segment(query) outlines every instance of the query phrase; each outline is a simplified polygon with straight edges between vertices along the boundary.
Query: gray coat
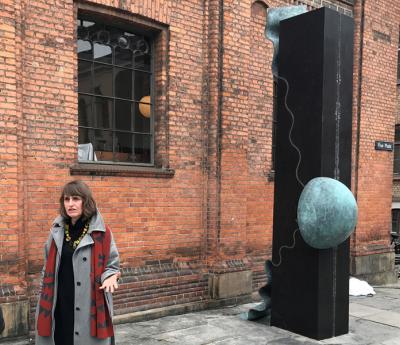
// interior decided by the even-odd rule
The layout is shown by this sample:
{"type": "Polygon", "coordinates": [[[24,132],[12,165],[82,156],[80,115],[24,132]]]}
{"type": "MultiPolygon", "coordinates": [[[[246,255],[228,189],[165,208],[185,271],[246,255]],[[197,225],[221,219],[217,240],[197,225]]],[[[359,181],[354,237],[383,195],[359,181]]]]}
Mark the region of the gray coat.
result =
{"type": "MultiPolygon", "coordinates": [[[[75,283],[80,282],[81,285],[75,284],[75,306],[79,306],[79,310],[75,309],[74,318],[75,328],[74,341],[74,345],[109,345],[113,342],[111,338],[101,339],[90,336],[90,320],[91,288],[90,272],[91,266],[91,250],[94,242],[90,234],[94,230],[101,231],[105,231],[105,224],[98,210],[96,215],[92,217],[89,226],[88,234],[84,236],[75,251],[72,258],[75,283]]],[[[64,219],[60,216],[55,219],[52,226],[49,237],[45,245],[45,262],[42,274],[42,278],[44,272],[51,242],[54,239],[57,248],[55,277],[54,296],[52,315],[53,315],[52,336],[48,337],[42,337],[38,335],[36,330],[36,345],[54,345],[54,332],[55,328],[54,315],[57,294],[58,282],[58,273],[64,237],[64,219]]],[[[119,255],[112,235],[109,259],[107,266],[101,277],[102,282],[109,277],[119,271],[119,255]]],[[[105,293],[106,300],[111,318],[113,315],[112,293],[105,293]]],[[[36,323],[39,309],[37,305],[36,312],[36,323]]]]}

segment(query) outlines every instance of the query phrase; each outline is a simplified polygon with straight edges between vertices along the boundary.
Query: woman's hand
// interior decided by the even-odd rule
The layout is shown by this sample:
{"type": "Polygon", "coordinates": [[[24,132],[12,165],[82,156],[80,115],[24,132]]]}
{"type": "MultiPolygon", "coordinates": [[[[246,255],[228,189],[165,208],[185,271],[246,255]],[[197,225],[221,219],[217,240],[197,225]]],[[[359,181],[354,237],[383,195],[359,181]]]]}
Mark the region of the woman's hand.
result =
{"type": "Polygon", "coordinates": [[[119,272],[105,279],[100,289],[104,289],[106,291],[104,292],[109,292],[113,293],[119,287],[118,282],[118,280],[121,275],[121,273],[119,272]]]}

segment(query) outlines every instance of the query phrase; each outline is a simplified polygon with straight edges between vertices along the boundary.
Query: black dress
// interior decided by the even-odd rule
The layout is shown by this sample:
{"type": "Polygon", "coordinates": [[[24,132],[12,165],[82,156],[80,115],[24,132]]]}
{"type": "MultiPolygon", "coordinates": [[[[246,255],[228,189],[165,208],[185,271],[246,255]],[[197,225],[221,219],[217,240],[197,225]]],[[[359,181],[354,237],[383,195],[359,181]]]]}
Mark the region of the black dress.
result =
{"type": "Polygon", "coordinates": [[[72,257],[74,250],[72,246],[72,242],[79,238],[83,230],[85,224],[80,218],[73,226],[69,221],[69,231],[71,239],[70,242],[66,242],[64,235],[64,239],[58,275],[57,300],[55,311],[55,332],[54,336],[55,340],[55,345],[73,345],[74,325],[74,289],[75,289],[72,257]]]}

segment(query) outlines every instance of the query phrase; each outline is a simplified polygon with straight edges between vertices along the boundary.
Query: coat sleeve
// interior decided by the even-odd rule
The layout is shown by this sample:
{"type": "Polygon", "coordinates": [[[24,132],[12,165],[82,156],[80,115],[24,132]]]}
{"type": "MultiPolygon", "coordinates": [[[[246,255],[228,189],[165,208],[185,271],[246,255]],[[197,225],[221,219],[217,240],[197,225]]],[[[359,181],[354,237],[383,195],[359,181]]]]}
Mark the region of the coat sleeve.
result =
{"type": "Polygon", "coordinates": [[[111,229],[110,232],[111,236],[110,251],[109,257],[105,271],[102,273],[101,278],[101,283],[103,283],[106,279],[115,274],[119,272],[120,272],[120,263],[118,250],[112,234],[111,229]]]}

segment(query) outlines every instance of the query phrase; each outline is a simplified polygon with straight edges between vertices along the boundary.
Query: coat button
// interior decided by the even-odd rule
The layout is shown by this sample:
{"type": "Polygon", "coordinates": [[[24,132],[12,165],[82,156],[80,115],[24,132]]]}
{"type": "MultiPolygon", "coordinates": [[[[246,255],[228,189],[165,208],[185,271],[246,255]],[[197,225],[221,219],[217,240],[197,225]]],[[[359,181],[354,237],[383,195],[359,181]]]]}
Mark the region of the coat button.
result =
{"type": "Polygon", "coordinates": [[[80,308],[78,307],[75,308],[77,309],[75,310],[80,311],[80,308]]]}
{"type": "Polygon", "coordinates": [[[79,335],[79,331],[78,333],[76,330],[75,335],[79,335]]]}
{"type": "Polygon", "coordinates": [[[87,258],[85,257],[83,257],[83,261],[87,261],[87,258]]]}
{"type": "Polygon", "coordinates": [[[77,286],[81,286],[81,282],[77,282],[77,286]]]}

